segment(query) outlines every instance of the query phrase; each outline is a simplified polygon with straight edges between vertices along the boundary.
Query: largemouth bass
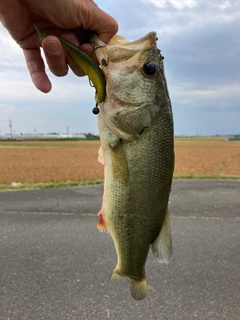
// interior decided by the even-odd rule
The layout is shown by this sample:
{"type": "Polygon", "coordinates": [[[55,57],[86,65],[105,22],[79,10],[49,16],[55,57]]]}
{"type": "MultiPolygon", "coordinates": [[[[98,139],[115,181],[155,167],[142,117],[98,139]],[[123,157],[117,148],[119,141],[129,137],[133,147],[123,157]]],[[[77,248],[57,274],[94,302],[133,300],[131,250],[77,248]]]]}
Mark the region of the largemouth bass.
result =
{"type": "MultiPolygon", "coordinates": [[[[96,89],[96,106],[93,111],[98,117],[98,122],[101,144],[99,155],[100,162],[104,164],[105,175],[102,208],[99,213],[100,219],[98,223],[99,230],[109,232],[114,242],[118,259],[117,265],[110,278],[114,279],[124,277],[130,280],[131,294],[135,299],[140,300],[145,297],[148,289],[145,272],[145,265],[150,247],[151,246],[154,256],[161,262],[167,263],[171,260],[172,249],[171,233],[168,214],[168,202],[174,167],[173,119],[171,105],[164,73],[163,57],[156,45],[156,33],[152,32],[137,41],[130,42],[116,35],[108,46],[101,42],[95,34],[92,38],[92,42],[98,65],[76,46],[64,39],[58,38],[63,46],[77,63],[86,73],[96,89]]],[[[48,35],[35,27],[41,41],[48,35]]]]}
{"type": "Polygon", "coordinates": [[[95,48],[95,53],[106,80],[106,96],[104,101],[99,104],[98,124],[101,143],[99,154],[100,161],[104,164],[104,191],[101,211],[99,213],[98,230],[109,232],[114,242],[118,260],[117,265],[110,278],[114,279],[122,277],[129,279],[132,297],[140,301],[145,297],[148,289],[145,272],[145,265],[150,247],[155,257],[161,262],[169,263],[172,253],[172,244],[168,213],[168,202],[174,167],[174,142],[172,109],[164,73],[163,58],[156,45],[156,32],[151,32],[144,37],[134,42],[128,42],[120,37],[114,38],[111,45],[105,45],[94,35],[92,42],[95,48]]]}

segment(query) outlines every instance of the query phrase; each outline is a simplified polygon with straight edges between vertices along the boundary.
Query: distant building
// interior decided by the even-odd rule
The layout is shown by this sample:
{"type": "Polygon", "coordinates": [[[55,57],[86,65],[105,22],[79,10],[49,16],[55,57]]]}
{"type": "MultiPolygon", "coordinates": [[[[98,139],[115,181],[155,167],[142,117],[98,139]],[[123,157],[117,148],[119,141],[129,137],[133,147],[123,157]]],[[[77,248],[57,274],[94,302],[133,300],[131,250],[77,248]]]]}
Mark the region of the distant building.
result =
{"type": "Polygon", "coordinates": [[[89,138],[89,134],[79,133],[70,134],[66,133],[61,134],[59,133],[54,132],[50,132],[48,133],[29,133],[11,134],[7,133],[9,134],[0,135],[0,139],[4,140],[8,140],[12,139],[16,140],[39,139],[54,139],[67,138],[65,139],[71,138],[75,138],[84,139],[89,138]]]}
{"type": "Polygon", "coordinates": [[[229,141],[240,141],[240,135],[235,135],[232,137],[227,138],[224,140],[229,141]]]}
{"type": "Polygon", "coordinates": [[[81,133],[75,133],[71,136],[74,138],[79,138],[86,139],[86,135],[81,133]]]}

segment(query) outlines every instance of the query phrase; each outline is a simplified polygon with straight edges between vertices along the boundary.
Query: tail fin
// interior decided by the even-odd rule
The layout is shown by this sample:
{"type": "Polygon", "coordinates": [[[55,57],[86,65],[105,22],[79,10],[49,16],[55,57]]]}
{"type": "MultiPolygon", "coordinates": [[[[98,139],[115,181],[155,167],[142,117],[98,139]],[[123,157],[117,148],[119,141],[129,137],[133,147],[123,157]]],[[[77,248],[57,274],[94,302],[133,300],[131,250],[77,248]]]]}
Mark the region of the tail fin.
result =
{"type": "Polygon", "coordinates": [[[136,300],[140,300],[144,299],[147,293],[148,289],[146,278],[144,278],[140,280],[132,279],[130,279],[130,286],[132,297],[136,300]]]}
{"type": "Polygon", "coordinates": [[[121,278],[125,278],[129,280],[130,280],[130,288],[132,296],[135,300],[140,300],[144,299],[147,293],[148,289],[147,282],[145,277],[141,279],[134,279],[128,276],[122,275],[116,268],[111,275],[109,279],[109,280],[113,280],[121,278]]]}

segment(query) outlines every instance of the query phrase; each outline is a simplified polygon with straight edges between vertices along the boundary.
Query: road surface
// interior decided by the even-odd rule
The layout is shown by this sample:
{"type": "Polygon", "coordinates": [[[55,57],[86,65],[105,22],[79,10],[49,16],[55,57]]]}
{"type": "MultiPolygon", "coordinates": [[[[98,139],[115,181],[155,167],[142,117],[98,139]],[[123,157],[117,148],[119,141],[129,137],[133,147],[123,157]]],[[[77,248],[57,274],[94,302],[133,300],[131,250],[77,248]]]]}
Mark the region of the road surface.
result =
{"type": "Polygon", "coordinates": [[[26,191],[0,192],[0,320],[75,320],[124,319],[133,320],[137,319],[178,320],[240,320],[240,181],[175,180],[170,199],[170,213],[174,250],[173,258],[169,265],[158,264],[150,252],[145,270],[150,288],[146,298],[141,301],[132,300],[128,280],[107,281],[117,262],[113,243],[109,235],[98,231],[96,225],[98,218],[96,214],[100,208],[103,189],[103,185],[26,191]]]}

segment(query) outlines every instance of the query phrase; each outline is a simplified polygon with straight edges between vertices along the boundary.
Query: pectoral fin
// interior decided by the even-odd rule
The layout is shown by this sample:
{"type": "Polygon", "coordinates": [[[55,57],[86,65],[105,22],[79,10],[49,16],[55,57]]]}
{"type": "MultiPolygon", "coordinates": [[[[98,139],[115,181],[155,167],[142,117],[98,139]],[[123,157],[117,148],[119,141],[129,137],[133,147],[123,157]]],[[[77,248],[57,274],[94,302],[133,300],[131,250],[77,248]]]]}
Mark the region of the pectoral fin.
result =
{"type": "Polygon", "coordinates": [[[104,162],[103,149],[101,145],[98,151],[98,161],[102,164],[104,165],[104,162]]]}
{"type": "Polygon", "coordinates": [[[126,186],[128,185],[129,179],[129,174],[128,163],[124,149],[121,143],[117,143],[119,144],[115,147],[111,147],[110,149],[111,165],[111,170],[113,179],[117,182],[126,186]]]}
{"type": "Polygon", "coordinates": [[[162,227],[158,236],[152,244],[151,247],[153,254],[157,259],[160,263],[169,263],[171,259],[172,255],[172,242],[170,225],[169,216],[168,210],[167,209],[162,227]]]}

